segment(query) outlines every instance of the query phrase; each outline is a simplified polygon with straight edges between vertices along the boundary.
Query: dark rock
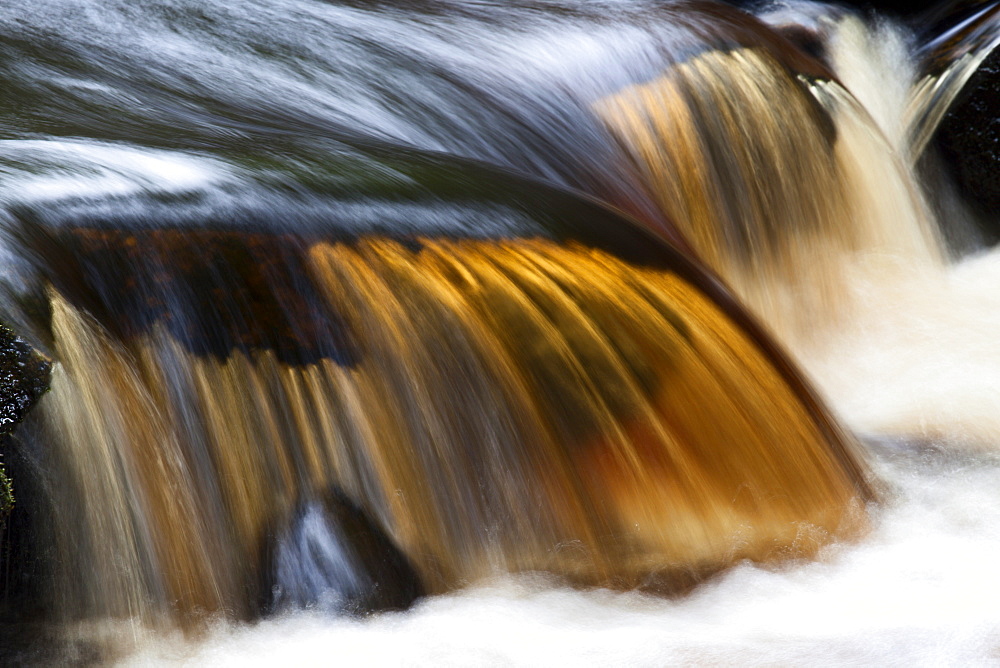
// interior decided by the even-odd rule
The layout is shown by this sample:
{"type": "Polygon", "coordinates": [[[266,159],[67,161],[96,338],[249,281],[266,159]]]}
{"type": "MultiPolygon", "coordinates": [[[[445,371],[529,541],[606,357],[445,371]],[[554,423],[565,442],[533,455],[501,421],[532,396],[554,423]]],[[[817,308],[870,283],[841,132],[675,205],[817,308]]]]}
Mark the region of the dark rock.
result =
{"type": "Polygon", "coordinates": [[[50,260],[44,277],[73,303],[84,308],[123,340],[144,334],[158,322],[195,354],[225,358],[233,351],[273,350],[287,364],[308,364],[325,357],[346,365],[356,363],[355,348],[338,315],[330,310],[310,280],[301,240],[287,235],[266,235],[233,231],[171,230],[57,229],[49,236],[37,235],[37,242],[50,260]]]}
{"type": "Polygon", "coordinates": [[[50,362],[38,354],[30,345],[7,328],[0,325],[0,457],[0,528],[0,665],[42,665],[44,657],[23,654],[29,647],[22,641],[30,636],[19,627],[14,631],[7,620],[13,605],[27,618],[35,611],[29,608],[37,602],[23,596],[30,591],[25,585],[34,575],[34,562],[25,557],[24,548],[32,539],[28,525],[45,526],[45,518],[38,511],[44,504],[28,472],[30,467],[19,448],[17,438],[10,433],[24,418],[27,412],[48,388],[51,368],[50,362]],[[14,513],[14,489],[5,469],[5,463],[29,498],[40,500],[14,513]]]}
{"type": "MultiPolygon", "coordinates": [[[[29,344],[5,327],[0,326],[0,435],[8,435],[23,418],[28,410],[48,387],[50,363],[38,355],[29,344]]],[[[13,505],[14,501],[13,492],[10,480],[6,477],[3,466],[0,460],[0,528],[13,505]]]]}
{"type": "Polygon", "coordinates": [[[5,327],[0,326],[0,433],[9,433],[16,424],[22,420],[27,411],[48,387],[50,368],[50,363],[39,356],[29,344],[5,327]]]}
{"type": "Polygon", "coordinates": [[[319,610],[329,614],[360,614],[377,611],[406,609],[424,593],[419,577],[403,554],[373,520],[340,493],[332,492],[326,498],[302,503],[287,529],[279,535],[271,556],[272,564],[271,609],[275,611],[306,608],[319,610]]]}

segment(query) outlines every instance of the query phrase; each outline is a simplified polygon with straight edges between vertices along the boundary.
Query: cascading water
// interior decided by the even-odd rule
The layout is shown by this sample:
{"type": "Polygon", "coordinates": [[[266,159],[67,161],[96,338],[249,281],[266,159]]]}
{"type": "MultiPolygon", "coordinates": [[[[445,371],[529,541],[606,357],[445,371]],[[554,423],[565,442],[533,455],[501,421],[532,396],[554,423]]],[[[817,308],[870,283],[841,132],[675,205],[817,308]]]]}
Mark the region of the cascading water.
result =
{"type": "MultiPolygon", "coordinates": [[[[811,341],[852,317],[856,306],[844,286],[858,274],[871,273],[883,278],[893,261],[902,259],[910,266],[933,270],[940,265],[940,252],[930,216],[903,157],[874,123],[870,114],[839,85],[823,79],[808,79],[808,91],[770,52],[758,48],[706,52],[680,64],[655,81],[631,87],[597,103],[598,111],[634,156],[648,188],[700,257],[727,279],[739,296],[801,357],[811,341]]],[[[862,28],[846,20],[839,33],[844,40],[862,28]]]]}
{"type": "Polygon", "coordinates": [[[807,3],[753,16],[715,3],[585,2],[463,3],[175,0],[144,4],[55,1],[0,10],[5,97],[0,107],[0,189],[5,260],[3,318],[54,360],[51,388],[22,427],[9,469],[26,491],[8,539],[0,654],[13,661],[269,661],[301,651],[353,660],[447,664],[590,663],[803,662],[833,648],[843,660],[885,662],[962,649],[979,662],[995,651],[1000,618],[982,603],[997,587],[971,583],[998,542],[995,445],[993,345],[948,337],[978,338],[977,318],[1000,307],[984,290],[996,262],[989,256],[952,268],[912,163],[915,140],[932,131],[941,98],[917,89],[907,32],[807,3]],[[947,565],[928,563],[923,517],[947,565]],[[967,620],[957,630],[922,602],[967,620]],[[358,618],[342,615],[410,607],[415,610],[358,618]],[[860,448],[839,420],[867,438],[860,448]],[[876,642],[870,629],[895,629],[876,642]],[[917,604],[902,592],[915,581],[917,604]]]}
{"type": "MultiPolygon", "coordinates": [[[[82,503],[82,520],[65,529],[81,568],[95,573],[77,599],[93,602],[99,614],[133,614],[155,600],[185,612],[197,608],[252,614],[245,588],[263,577],[252,571],[269,523],[282,522],[282,507],[334,484],[378,522],[411,560],[428,592],[440,592],[500,571],[546,570],[585,584],[670,587],[674,569],[696,573],[741,558],[764,559],[781,548],[807,555],[825,531],[839,532],[856,489],[828,446],[827,435],[765,356],[706,299],[680,279],[631,267],[596,251],[564,250],[545,242],[423,242],[418,250],[393,241],[364,241],[355,245],[318,243],[306,252],[317,282],[361,349],[350,367],[328,358],[292,366],[271,352],[232,353],[223,360],[195,358],[158,326],[118,348],[97,325],[58,295],[53,297],[54,356],[64,362],[42,413],[56,423],[49,443],[60,443],[76,477],[59,506],[82,503]],[[109,498],[122,515],[103,530],[109,498]],[[80,527],[90,536],[91,551],[81,550],[80,527]],[[100,576],[96,564],[116,564],[100,576]],[[553,549],[577,541],[579,549],[553,549]]],[[[151,235],[134,236],[145,270],[165,245],[181,256],[191,252],[151,235]]],[[[240,239],[210,239],[188,230],[182,240],[212,257],[240,239]]],[[[75,277],[109,272],[107,252],[88,262],[75,277]]],[[[185,293],[172,284],[164,300],[185,293]]],[[[131,287],[139,280],[122,275],[121,285],[131,287]]]]}

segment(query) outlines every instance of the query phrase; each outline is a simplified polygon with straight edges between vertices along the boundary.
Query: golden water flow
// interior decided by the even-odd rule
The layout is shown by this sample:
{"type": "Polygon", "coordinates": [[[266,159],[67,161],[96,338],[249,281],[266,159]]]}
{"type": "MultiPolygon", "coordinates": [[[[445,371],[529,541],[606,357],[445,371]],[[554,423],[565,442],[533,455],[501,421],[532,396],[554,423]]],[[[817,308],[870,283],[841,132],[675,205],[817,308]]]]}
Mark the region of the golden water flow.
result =
{"type": "Polygon", "coordinates": [[[849,285],[853,271],[884,271],[893,261],[924,268],[940,266],[941,250],[933,222],[908,164],[908,157],[890,143],[858,102],[838,84],[825,80],[798,78],[762,48],[742,48],[704,53],[675,65],[655,80],[627,88],[595,104],[595,110],[625,150],[656,200],[704,262],[714,269],[781,340],[797,352],[823,329],[820,323],[845,322],[854,307],[849,285]]]}
{"type": "Polygon", "coordinates": [[[633,266],[602,251],[544,241],[421,241],[419,246],[375,239],[349,244],[317,243],[306,251],[312,280],[359,344],[358,362],[348,366],[325,360],[291,366],[267,350],[216,357],[194,355],[158,325],[140,335],[117,337],[53,289],[51,295],[57,366],[52,392],[42,404],[52,448],[70,474],[64,488],[51,491],[74,511],[58,515],[54,533],[69,557],[57,586],[70,612],[156,619],[168,609],[188,619],[200,610],[252,616],[263,580],[261,552],[300,502],[335,486],[368,514],[407,555],[430,593],[445,591],[499,572],[544,569],[583,585],[670,588],[741,559],[763,560],[808,555],[830,539],[862,531],[865,482],[851,444],[740,326],[698,288],[671,272],[633,266]]]}

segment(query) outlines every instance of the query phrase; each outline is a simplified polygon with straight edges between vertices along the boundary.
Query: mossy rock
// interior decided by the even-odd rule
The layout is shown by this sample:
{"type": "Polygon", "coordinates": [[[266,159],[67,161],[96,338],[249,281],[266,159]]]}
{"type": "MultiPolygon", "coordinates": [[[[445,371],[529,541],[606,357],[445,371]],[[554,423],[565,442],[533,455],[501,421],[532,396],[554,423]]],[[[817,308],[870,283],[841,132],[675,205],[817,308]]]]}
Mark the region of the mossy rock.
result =
{"type": "MultiPolygon", "coordinates": [[[[0,465],[0,516],[6,516],[13,507],[14,501],[12,484],[6,476],[2,465],[0,465]]],[[[1,525],[3,520],[0,520],[1,525]]]]}

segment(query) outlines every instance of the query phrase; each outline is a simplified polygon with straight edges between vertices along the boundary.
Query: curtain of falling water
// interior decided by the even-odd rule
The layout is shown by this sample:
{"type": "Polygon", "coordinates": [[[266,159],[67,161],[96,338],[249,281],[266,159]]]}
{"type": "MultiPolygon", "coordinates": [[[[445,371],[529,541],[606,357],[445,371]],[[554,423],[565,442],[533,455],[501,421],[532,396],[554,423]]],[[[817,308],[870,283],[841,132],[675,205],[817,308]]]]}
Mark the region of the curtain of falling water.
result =
{"type": "MultiPolygon", "coordinates": [[[[732,314],[682,277],[564,241],[482,241],[517,236],[486,215],[437,235],[402,235],[403,226],[457,217],[441,208],[382,201],[386,191],[420,177],[386,168],[363,193],[335,138],[367,134],[401,152],[418,149],[474,158],[594,195],[634,215],[711,266],[784,343],[799,353],[857,311],[849,288],[857,274],[878,275],[895,262],[938,269],[941,251],[895,133],[882,131],[842,87],[812,70],[804,76],[750,18],[726,23],[693,4],[657,10],[620,2],[606,14],[575,4],[461,8],[445,2],[428,11],[295,2],[294,21],[281,18],[286,8],[262,2],[258,13],[182,1],[151,10],[117,7],[130,17],[81,30],[62,13],[20,18],[43,47],[57,34],[59,48],[40,55],[31,37],[7,44],[16,109],[3,108],[3,204],[65,213],[58,225],[71,230],[130,209],[107,243],[143,249],[128,271],[136,297],[117,305],[163,301],[161,312],[142,327],[124,327],[132,313],[96,309],[63,284],[49,289],[56,377],[42,412],[57,516],[52,541],[61,559],[52,587],[65,615],[188,619],[200,610],[254,617],[275,583],[265,555],[306,506],[336,488],[378,524],[409,559],[429,591],[440,592],[497,572],[545,569],[582,584],[671,589],[739,559],[808,555],[833,537],[855,535],[864,523],[855,507],[861,473],[836,425],[786,377],[732,314]],[[242,200],[268,204],[273,230],[295,232],[301,218],[321,218],[337,240],[350,224],[352,242],[309,242],[286,291],[308,284],[358,349],[348,356],[304,349],[292,335],[221,293],[187,313],[181,298],[143,290],[177,262],[216,268],[201,226],[239,226],[242,200]],[[184,329],[211,309],[269,334],[219,352],[184,329]],[[131,228],[171,228],[175,245],[131,228]],[[166,50],[151,48],[166,34],[182,37],[166,50]]],[[[833,57],[844,86],[861,99],[861,84],[833,57]]],[[[42,275],[58,274],[61,256],[41,257],[42,275]]],[[[449,184],[440,198],[480,196],[449,184]]],[[[285,280],[264,273],[263,293],[285,280]]]]}
{"type": "MultiPolygon", "coordinates": [[[[873,43],[889,36],[843,23],[827,57],[844,88],[814,74],[801,78],[774,49],[706,29],[691,38],[699,7],[644,14],[602,5],[600,20],[575,5],[463,9],[442,2],[432,16],[296,2],[297,31],[286,31],[267,2],[252,17],[205,2],[136,8],[130,20],[82,29],[63,10],[0,22],[28,35],[9,51],[56,33],[78,58],[11,57],[17,113],[3,106],[2,202],[67,212],[62,227],[85,230],[90,221],[71,212],[128,210],[132,192],[145,191],[161,208],[105,234],[108,247],[140,247],[124,276],[94,260],[88,290],[127,290],[155,316],[147,321],[126,310],[98,309],[67,282],[48,287],[57,375],[41,410],[49,469],[44,484],[58,510],[49,530],[58,559],[51,588],[67,616],[197,620],[200,610],[254,617],[274,586],[310,588],[295,550],[279,551],[277,574],[264,556],[295,525],[308,534],[330,486],[352,500],[406,553],[431,593],[501,572],[544,568],[578,583],[671,588],[737,559],[808,555],[833,536],[852,536],[865,524],[855,509],[860,473],[835,426],[726,308],[701,291],[705,284],[564,240],[483,241],[486,236],[517,237],[481,214],[479,241],[385,236],[402,225],[381,219],[389,209],[418,217],[421,206],[323,201],[322,213],[361,212],[368,239],[303,243],[293,292],[306,282],[358,350],[308,350],[300,335],[215,292],[187,313],[184,290],[146,291],[179,264],[213,266],[212,241],[189,220],[236,221],[233,200],[258,198],[274,181],[294,192],[329,168],[321,136],[317,155],[264,138],[250,151],[231,122],[316,129],[352,124],[400,144],[474,157],[599,195],[664,233],[675,224],[693,248],[814,371],[844,407],[871,357],[810,357],[812,339],[862,313],[861,328],[874,321],[850,291],[887,283],[876,310],[913,271],[945,282],[937,241],[910,169],[899,107],[876,108],[910,82],[907,67],[886,67],[873,43]],[[251,334],[220,354],[184,319],[244,320],[278,336],[251,334]],[[184,39],[159,50],[161,22],[184,39]],[[905,81],[893,88],[871,76],[887,71],[905,81]],[[143,34],[122,51],[122,25],[143,34]],[[178,69],[197,72],[191,80],[163,76],[178,69]],[[545,57],[573,44],[572,58],[545,57]],[[124,115],[107,110],[142,98],[124,115]]],[[[841,589],[824,562],[818,570],[732,582],[716,604],[727,609],[749,590],[841,589]]],[[[907,558],[929,546],[905,544],[898,555],[873,540],[863,554],[879,553],[909,579],[884,597],[915,603],[907,558]]],[[[938,426],[922,407],[896,418],[895,433],[954,434],[954,417],[938,426]]],[[[990,535],[980,498],[955,511],[968,531],[990,535]]],[[[995,388],[971,394],[963,380],[942,390],[956,403],[975,404],[995,388]]],[[[975,438],[995,446],[994,411],[974,417],[975,438]]],[[[923,533],[940,500],[933,493],[909,531],[923,533]]],[[[696,598],[672,627],[704,617],[696,598]]],[[[978,296],[963,330],[982,329],[978,296]]],[[[920,367],[942,344],[937,341],[906,367],[920,367]]],[[[898,484],[912,486],[913,471],[899,463],[898,484]]],[[[52,255],[44,275],[58,275],[63,256],[52,255]]],[[[263,272],[266,291],[288,276],[263,272]]],[[[786,595],[781,607],[799,612],[801,599],[786,595]]],[[[452,214],[430,206],[429,220],[452,214]]]]}
{"type": "Polygon", "coordinates": [[[770,54],[757,48],[704,53],[676,66],[654,81],[631,87],[596,104],[596,110],[627,149],[651,192],[703,260],[716,269],[783,342],[800,354],[830,327],[848,321],[856,308],[848,287],[859,272],[882,275],[893,261],[928,269],[939,267],[942,257],[936,229],[900,147],[891,145],[865,110],[837,83],[793,77],[770,54]]]}
{"type": "MultiPolygon", "coordinates": [[[[157,619],[158,613],[224,610],[243,617],[254,613],[262,578],[259,556],[274,525],[289,521],[293,505],[334,485],[356,500],[407,554],[430,592],[444,591],[498,572],[543,569],[588,585],[670,587],[738,559],[810,555],[832,535],[853,535],[864,525],[853,504],[859,473],[824,419],[808,406],[753,342],[711,301],[676,274],[631,266],[603,252],[542,242],[423,242],[418,250],[389,241],[313,245],[308,252],[311,277],[363,345],[357,365],[342,365],[328,359],[292,367],[269,352],[233,353],[224,359],[194,356],[159,325],[143,335],[119,341],[58,293],[52,293],[55,354],[62,364],[43,409],[52,447],[66,461],[67,481],[55,492],[60,513],[53,531],[64,558],[56,580],[66,614],[157,619]]],[[[152,254],[156,244],[137,238],[152,254]]]]}

